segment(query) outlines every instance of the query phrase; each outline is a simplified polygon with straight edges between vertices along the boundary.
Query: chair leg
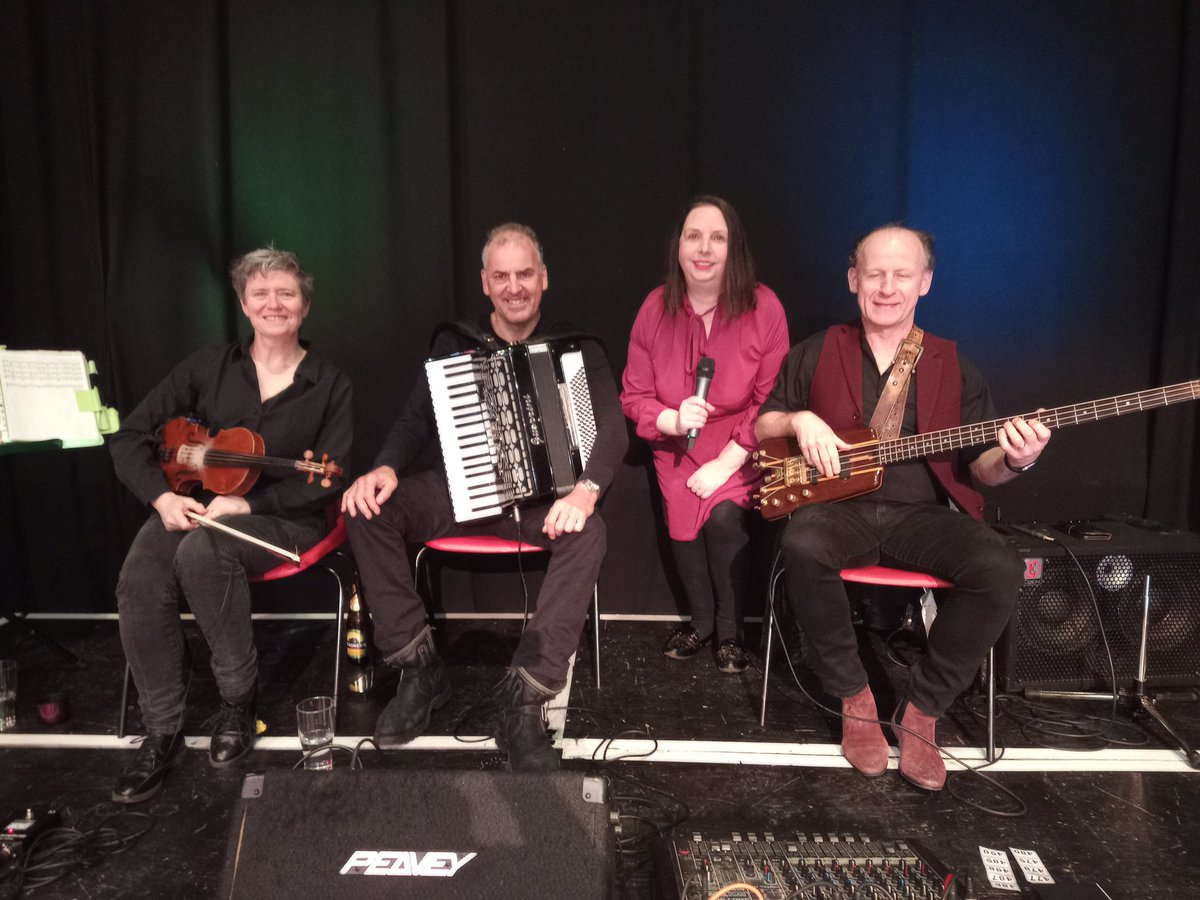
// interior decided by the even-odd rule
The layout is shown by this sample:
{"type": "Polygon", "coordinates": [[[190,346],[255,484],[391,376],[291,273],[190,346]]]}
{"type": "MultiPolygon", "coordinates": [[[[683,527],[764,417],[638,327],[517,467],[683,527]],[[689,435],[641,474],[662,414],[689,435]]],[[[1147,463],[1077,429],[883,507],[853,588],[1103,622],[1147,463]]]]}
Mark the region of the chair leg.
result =
{"type": "MultiPolygon", "coordinates": [[[[413,584],[415,590],[420,594],[421,576],[421,570],[422,562],[429,548],[423,545],[418,551],[414,560],[413,584]]],[[[427,607],[432,608],[432,585],[431,581],[432,577],[429,572],[429,567],[427,564],[426,569],[425,599],[427,607]]]]}
{"type": "Polygon", "coordinates": [[[986,660],[986,690],[987,700],[986,723],[986,760],[990,763],[996,761],[995,721],[995,682],[994,647],[988,649],[986,660]]]}
{"type": "Polygon", "coordinates": [[[333,670],[333,683],[331,693],[333,704],[335,727],[336,723],[338,696],[340,685],[340,666],[343,649],[344,636],[343,631],[345,615],[346,593],[341,576],[333,566],[325,564],[320,567],[332,575],[337,583],[338,597],[335,632],[335,660],[333,670]]]}
{"type": "Polygon", "coordinates": [[[132,670],[127,662],[124,671],[123,686],[122,686],[120,711],[117,730],[117,738],[121,739],[126,736],[127,714],[130,686],[132,682],[132,670]]]}
{"type": "Polygon", "coordinates": [[[764,619],[764,626],[766,630],[760,712],[760,727],[765,728],[772,648],[773,643],[775,614],[774,605],[774,592],[772,584],[768,594],[767,614],[764,619]]]}
{"type": "Polygon", "coordinates": [[[593,601],[593,648],[595,683],[597,694],[601,689],[600,631],[601,624],[598,591],[598,583],[594,586],[593,601]]]}

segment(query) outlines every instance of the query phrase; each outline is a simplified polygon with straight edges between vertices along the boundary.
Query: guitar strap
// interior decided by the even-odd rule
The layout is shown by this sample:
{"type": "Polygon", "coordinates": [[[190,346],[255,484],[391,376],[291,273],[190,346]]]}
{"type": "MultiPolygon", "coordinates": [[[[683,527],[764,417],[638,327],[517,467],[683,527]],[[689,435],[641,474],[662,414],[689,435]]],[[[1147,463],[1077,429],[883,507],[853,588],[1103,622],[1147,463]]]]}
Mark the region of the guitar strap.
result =
{"type": "Polygon", "coordinates": [[[890,440],[898,436],[901,428],[912,373],[922,353],[923,330],[914,325],[906,339],[902,342],[894,360],[888,382],[878,402],[869,426],[876,432],[879,440],[890,440]]]}

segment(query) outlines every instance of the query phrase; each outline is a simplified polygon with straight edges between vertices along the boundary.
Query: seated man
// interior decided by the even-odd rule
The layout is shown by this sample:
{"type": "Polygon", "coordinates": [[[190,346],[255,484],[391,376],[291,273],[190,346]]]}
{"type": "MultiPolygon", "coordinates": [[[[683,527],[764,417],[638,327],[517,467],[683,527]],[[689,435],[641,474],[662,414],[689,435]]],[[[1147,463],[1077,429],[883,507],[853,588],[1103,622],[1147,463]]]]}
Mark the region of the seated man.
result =
{"type": "MultiPolygon", "coordinates": [[[[438,450],[436,423],[427,379],[422,378],[388,435],[371,471],[356,480],[342,498],[349,538],[358,566],[365,600],[373,615],[375,644],[387,664],[400,670],[398,692],[379,716],[374,739],[385,749],[403,744],[424,733],[433,711],[445,703],[451,692],[444,664],[434,648],[424,606],[415,588],[407,561],[406,545],[449,535],[494,535],[515,539],[518,527],[509,519],[456,525],[438,450]]],[[[502,686],[502,709],[493,734],[514,770],[553,768],[559,763],[546,733],[542,705],[565,686],[570,656],[577,646],[606,547],[605,527],[595,507],[601,493],[612,482],[627,447],[627,435],[612,374],[601,346],[592,339],[581,342],[598,433],[587,466],[571,492],[549,504],[524,510],[521,518],[537,524],[521,532],[521,539],[550,550],[551,558],[533,617],[524,631],[502,686]]],[[[492,229],[483,248],[482,289],[493,305],[489,316],[436,331],[430,355],[435,358],[474,348],[496,349],[530,339],[567,333],[567,329],[542,323],[540,303],[549,280],[540,245],[529,227],[511,222],[492,229]]]]}
{"type": "MultiPolygon", "coordinates": [[[[117,593],[121,639],[138,691],[146,738],[112,793],[114,802],[135,803],[153,796],[184,748],[182,726],[187,691],[186,644],[180,621],[179,594],[185,598],[212,651],[212,668],[222,703],[213,728],[209,756],[213,767],[230,766],[254,746],[257,662],[250,617],[248,577],[274,567],[280,560],[265,549],[200,524],[192,516],[220,522],[286,549],[303,551],[320,541],[327,529],[325,510],[337,494],[294,471],[249,470],[258,476],[243,495],[175,492],[158,454],[164,426],[179,417],[192,417],[211,432],[243,426],[261,435],[266,456],[295,460],[309,450],[338,462],[348,461],[352,437],[351,385],[347,375],[312,352],[298,334],[312,303],[312,280],[292,253],[268,248],[251,252],[233,263],[232,282],[253,332],[233,345],[199,350],[177,367],[129,414],[109,443],[118,477],[153,512],[138,533],[120,571],[117,593]]],[[[231,471],[217,466],[209,475],[231,471]]]]}
{"type": "MultiPolygon", "coordinates": [[[[982,523],[983,501],[970,482],[998,486],[1034,466],[1051,434],[1040,421],[1013,418],[997,431],[998,446],[966,448],[888,467],[880,490],[837,503],[814,503],[797,509],[783,530],[781,544],[788,595],[804,637],[807,658],[827,691],[842,699],[844,757],[863,774],[880,775],[887,767],[888,748],[858,649],[845,588],[838,572],[845,567],[880,563],[930,573],[954,582],[943,595],[929,635],[927,655],[911,668],[905,698],[896,712],[901,774],[926,790],[942,789],[946,772],[936,745],[936,721],[960,693],[1007,624],[1021,585],[1022,561],[1003,539],[982,523]]],[[[827,329],[792,348],[756,423],[757,438],[794,437],[806,461],[828,478],[840,474],[839,452],[850,448],[835,432],[867,425],[890,378],[896,353],[913,327],[918,299],[929,291],[934,267],[933,241],[929,234],[888,225],[860,239],[850,259],[847,284],[858,300],[860,320],[827,329]]],[[[991,396],[982,377],[951,341],[925,334],[919,366],[913,369],[899,434],[908,435],[996,419],[991,396]]]]}

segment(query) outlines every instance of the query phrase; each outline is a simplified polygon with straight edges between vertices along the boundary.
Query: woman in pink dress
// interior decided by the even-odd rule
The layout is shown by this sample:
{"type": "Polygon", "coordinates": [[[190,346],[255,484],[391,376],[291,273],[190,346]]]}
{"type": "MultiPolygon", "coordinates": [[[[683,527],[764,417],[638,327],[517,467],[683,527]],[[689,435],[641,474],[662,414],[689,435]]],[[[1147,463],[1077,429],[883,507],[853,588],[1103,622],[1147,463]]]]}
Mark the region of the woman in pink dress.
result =
{"type": "Polygon", "coordinates": [[[726,200],[702,195],[689,203],[671,240],[665,283],[648,294],[633,325],[623,381],[622,407],[652,449],[674,559],[684,585],[692,620],[671,634],[663,652],[673,659],[687,659],[711,641],[716,647],[716,663],[721,672],[738,673],[747,668],[742,625],[749,561],[748,506],[758,478],[749,460],[755,445],[753,426],[760,406],[770,390],[789,345],[786,317],[776,294],[755,280],[754,266],[739,217],[726,200]],[[704,356],[714,360],[715,368],[706,399],[697,395],[697,366],[704,356]],[[700,429],[692,447],[687,436],[690,429],[700,429]]]}

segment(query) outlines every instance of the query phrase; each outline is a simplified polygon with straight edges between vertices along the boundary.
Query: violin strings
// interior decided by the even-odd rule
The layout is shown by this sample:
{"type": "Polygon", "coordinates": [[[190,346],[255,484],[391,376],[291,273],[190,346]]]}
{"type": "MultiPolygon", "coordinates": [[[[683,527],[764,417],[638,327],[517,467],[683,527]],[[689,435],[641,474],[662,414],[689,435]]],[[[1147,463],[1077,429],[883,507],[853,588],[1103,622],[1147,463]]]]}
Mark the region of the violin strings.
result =
{"type": "MultiPolygon", "coordinates": [[[[295,468],[309,466],[321,467],[322,463],[312,460],[294,460],[282,458],[260,456],[229,451],[210,450],[203,454],[204,464],[223,467],[227,466],[278,467],[295,468]]],[[[163,447],[163,452],[168,460],[179,448],[163,447]]]]}

